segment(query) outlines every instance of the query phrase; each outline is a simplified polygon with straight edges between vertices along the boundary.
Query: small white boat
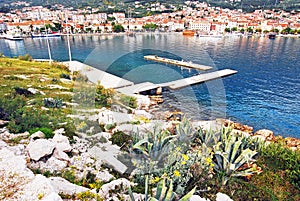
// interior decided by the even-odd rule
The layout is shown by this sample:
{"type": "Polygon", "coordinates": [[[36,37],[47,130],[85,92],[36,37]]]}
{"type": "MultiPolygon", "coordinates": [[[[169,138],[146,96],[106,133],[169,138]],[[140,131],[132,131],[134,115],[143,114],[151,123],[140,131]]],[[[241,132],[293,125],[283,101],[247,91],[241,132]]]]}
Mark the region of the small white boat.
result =
{"type": "Polygon", "coordinates": [[[5,39],[17,41],[19,40],[23,40],[22,36],[20,35],[22,34],[17,33],[13,33],[11,34],[5,34],[4,37],[5,39]]]}
{"type": "Polygon", "coordinates": [[[32,38],[44,38],[49,37],[47,38],[57,37],[61,37],[61,34],[56,32],[51,32],[53,33],[42,33],[34,34],[33,32],[32,36],[31,34],[32,38]]]}

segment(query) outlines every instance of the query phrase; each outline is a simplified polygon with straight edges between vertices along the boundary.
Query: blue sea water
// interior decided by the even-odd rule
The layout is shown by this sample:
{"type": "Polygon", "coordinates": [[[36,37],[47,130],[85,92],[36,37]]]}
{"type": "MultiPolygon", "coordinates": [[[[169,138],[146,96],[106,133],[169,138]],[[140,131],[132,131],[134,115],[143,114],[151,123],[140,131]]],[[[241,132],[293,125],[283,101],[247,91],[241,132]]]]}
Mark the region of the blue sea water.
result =
{"type": "MultiPolygon", "coordinates": [[[[168,92],[165,107],[178,107],[188,114],[191,118],[198,119],[228,118],[252,126],[257,130],[264,128],[272,130],[279,135],[296,137],[300,138],[300,38],[285,38],[277,37],[274,41],[267,38],[249,37],[228,37],[218,38],[184,37],[180,34],[173,34],[151,34],[137,35],[133,37],[127,36],[72,36],[70,41],[72,50],[72,59],[83,62],[137,83],[148,81],[156,83],[165,82],[202,73],[201,71],[147,61],[143,59],[143,55],[154,54],[165,57],[189,61],[214,67],[211,71],[229,68],[239,71],[236,75],[175,91],[168,92]]],[[[0,52],[11,57],[28,53],[35,58],[49,59],[46,40],[29,38],[22,41],[14,41],[0,40],[0,52]]],[[[68,60],[67,42],[66,37],[51,39],[50,43],[53,59],[61,61],[68,60]]]]}

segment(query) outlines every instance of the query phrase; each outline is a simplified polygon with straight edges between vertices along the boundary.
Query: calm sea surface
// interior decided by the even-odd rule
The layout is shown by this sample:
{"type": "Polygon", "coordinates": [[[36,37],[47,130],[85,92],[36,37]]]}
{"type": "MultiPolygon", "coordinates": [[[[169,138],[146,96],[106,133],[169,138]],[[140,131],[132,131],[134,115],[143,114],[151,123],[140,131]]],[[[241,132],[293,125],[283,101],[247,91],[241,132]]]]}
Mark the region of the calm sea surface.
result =
{"type": "MultiPolygon", "coordinates": [[[[179,90],[166,93],[166,101],[162,107],[170,109],[176,107],[189,114],[191,118],[198,119],[228,118],[252,126],[257,130],[264,128],[272,130],[277,134],[296,137],[300,138],[300,38],[278,38],[271,40],[267,38],[243,37],[206,38],[192,37],[184,37],[180,34],[150,34],[146,35],[137,35],[133,37],[125,36],[72,36],[70,42],[72,50],[72,58],[127,79],[137,83],[147,81],[157,83],[169,81],[198,74],[204,72],[168,65],[160,64],[142,59],[144,55],[155,54],[159,56],[189,61],[196,63],[213,66],[212,71],[229,68],[239,71],[236,75],[179,90]]],[[[46,39],[33,39],[29,38],[18,42],[0,39],[0,52],[11,57],[28,53],[35,58],[49,59],[46,39]]],[[[66,36],[58,39],[49,39],[53,58],[60,61],[68,60],[67,41],[66,36]]]]}

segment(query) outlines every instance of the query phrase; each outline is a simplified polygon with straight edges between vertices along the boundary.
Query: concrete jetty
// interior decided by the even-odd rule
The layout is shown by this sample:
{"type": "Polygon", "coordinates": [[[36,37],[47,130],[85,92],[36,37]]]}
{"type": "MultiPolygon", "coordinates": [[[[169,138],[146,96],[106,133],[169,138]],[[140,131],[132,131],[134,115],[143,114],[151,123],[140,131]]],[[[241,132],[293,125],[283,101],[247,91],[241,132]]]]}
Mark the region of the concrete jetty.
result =
{"type": "Polygon", "coordinates": [[[229,69],[223,69],[225,70],[221,70],[209,73],[201,74],[194,76],[182,79],[169,82],[160,84],[161,87],[167,87],[173,90],[179,89],[185,87],[192,85],[201,83],[224,77],[238,73],[237,72],[237,71],[229,69]]]}
{"type": "Polygon", "coordinates": [[[202,74],[186,78],[165,83],[155,84],[150,82],[146,82],[126,87],[120,88],[118,90],[119,92],[130,95],[131,94],[137,94],[148,91],[156,90],[161,87],[168,88],[174,90],[186,87],[192,85],[198,84],[220,78],[232,75],[236,73],[237,73],[237,71],[229,69],[223,69],[225,70],[221,70],[209,73],[202,74]]]}
{"type": "Polygon", "coordinates": [[[203,65],[197,64],[190,62],[182,61],[171,59],[160,57],[159,57],[155,55],[148,55],[144,56],[144,59],[149,60],[150,60],[163,63],[175,65],[180,66],[191,68],[197,69],[200,70],[207,70],[212,69],[212,67],[203,65]]]}
{"type": "Polygon", "coordinates": [[[134,85],[134,83],[125,79],[119,77],[106,72],[77,61],[69,61],[67,62],[62,62],[62,63],[67,65],[69,68],[71,72],[76,71],[80,71],[82,74],[87,76],[90,81],[96,84],[99,83],[106,88],[113,88],[115,89],[129,86],[134,85]]]}

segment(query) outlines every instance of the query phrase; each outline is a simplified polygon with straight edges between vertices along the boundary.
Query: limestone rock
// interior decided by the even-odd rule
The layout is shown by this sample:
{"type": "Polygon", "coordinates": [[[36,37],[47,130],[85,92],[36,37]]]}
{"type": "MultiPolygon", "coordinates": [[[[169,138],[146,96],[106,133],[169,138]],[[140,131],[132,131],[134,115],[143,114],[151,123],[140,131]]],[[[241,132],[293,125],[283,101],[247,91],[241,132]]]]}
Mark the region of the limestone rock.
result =
{"type": "MultiPolygon", "coordinates": [[[[39,200],[39,197],[41,197],[45,199],[46,200],[50,200],[46,198],[49,196],[58,198],[59,197],[57,193],[55,193],[55,191],[49,180],[44,176],[42,175],[36,175],[34,179],[26,185],[22,193],[21,194],[21,199],[19,200],[26,201],[39,200]],[[56,194],[55,196],[52,194],[56,194]]],[[[61,199],[54,199],[57,200],[63,200],[61,199]]]]}
{"type": "Polygon", "coordinates": [[[41,201],[63,201],[63,199],[56,193],[52,193],[47,196],[41,199],[41,201]]]}
{"type": "Polygon", "coordinates": [[[132,186],[132,183],[126,179],[124,178],[119,178],[121,179],[114,180],[109,183],[105,184],[101,187],[99,191],[99,195],[103,196],[105,198],[109,198],[113,197],[113,194],[115,193],[111,193],[109,192],[122,193],[126,192],[129,187],[132,186]]]}
{"type": "Polygon", "coordinates": [[[45,134],[41,131],[38,131],[34,133],[30,136],[29,140],[30,139],[32,141],[36,140],[37,139],[41,139],[45,138],[45,134]]]}
{"type": "Polygon", "coordinates": [[[73,184],[66,180],[66,179],[58,177],[50,177],[49,179],[52,185],[53,186],[56,193],[62,193],[67,195],[71,195],[76,194],[90,190],[89,189],[84,187],[73,184]]]}
{"type": "Polygon", "coordinates": [[[258,136],[262,136],[266,139],[265,140],[269,141],[273,141],[275,138],[273,131],[265,129],[261,129],[263,130],[259,130],[253,135],[255,136],[260,135],[258,136]]]}
{"type": "Polygon", "coordinates": [[[216,201],[233,201],[228,195],[224,194],[219,192],[220,193],[217,193],[216,201]]]}
{"type": "Polygon", "coordinates": [[[68,137],[65,136],[60,133],[55,133],[54,138],[53,136],[52,142],[56,143],[55,144],[56,149],[57,149],[64,152],[69,152],[72,150],[72,146],[71,148],[68,138],[68,137]]]}
{"type": "Polygon", "coordinates": [[[55,148],[53,154],[54,157],[60,160],[66,161],[70,161],[70,158],[69,157],[65,152],[61,151],[60,150],[55,148]]]}
{"type": "Polygon", "coordinates": [[[113,175],[108,172],[108,170],[104,169],[106,170],[100,171],[98,172],[95,177],[97,179],[100,181],[105,182],[107,182],[113,179],[114,177],[113,175]]]}
{"type": "Polygon", "coordinates": [[[66,161],[59,160],[56,158],[52,156],[51,158],[46,161],[46,163],[42,162],[39,162],[40,168],[41,169],[45,171],[48,171],[52,173],[56,172],[60,172],[65,168],[67,167],[68,162],[66,161]]]}
{"type": "Polygon", "coordinates": [[[27,147],[28,153],[29,153],[29,157],[35,161],[37,161],[42,158],[42,157],[47,156],[52,154],[55,147],[54,143],[51,142],[45,139],[36,139],[38,140],[29,143],[27,147]]]}
{"type": "Polygon", "coordinates": [[[192,195],[189,200],[190,201],[211,201],[208,199],[202,198],[198,195],[192,195]]]}

